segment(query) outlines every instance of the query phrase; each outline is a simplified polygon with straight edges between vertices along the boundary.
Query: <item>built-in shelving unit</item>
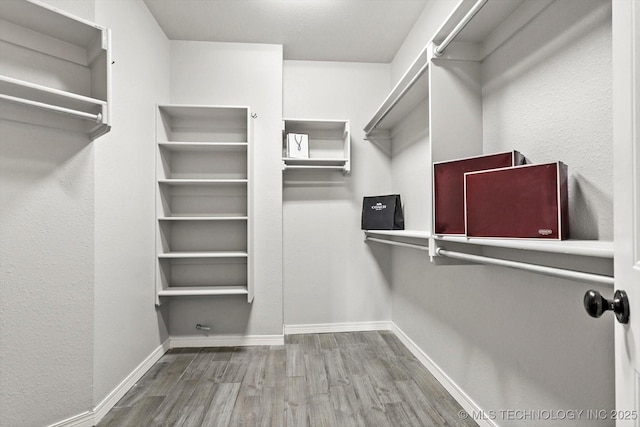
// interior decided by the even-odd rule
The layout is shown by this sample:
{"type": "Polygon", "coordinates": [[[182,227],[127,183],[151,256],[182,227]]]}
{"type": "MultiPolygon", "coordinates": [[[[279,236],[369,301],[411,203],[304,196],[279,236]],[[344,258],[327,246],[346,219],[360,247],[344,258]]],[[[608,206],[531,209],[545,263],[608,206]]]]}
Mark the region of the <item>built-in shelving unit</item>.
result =
{"type": "Polygon", "coordinates": [[[157,288],[158,304],[162,297],[199,297],[221,295],[246,295],[250,303],[253,298],[251,263],[252,259],[251,170],[252,155],[250,116],[248,107],[181,105],[162,105],[158,107],[157,124],[157,288]]]}
{"type": "Polygon", "coordinates": [[[293,119],[283,119],[283,154],[282,165],[283,171],[294,169],[332,169],[339,170],[346,174],[350,173],[351,168],[350,157],[350,126],[348,120],[293,119]],[[309,158],[294,158],[286,157],[286,137],[288,133],[308,134],[309,138],[309,158]]]}
{"type": "Polygon", "coordinates": [[[85,133],[92,140],[110,131],[110,87],[111,73],[110,30],[32,0],[3,2],[0,11],[0,51],[0,116],[6,119],[85,133]]]}
{"type": "MultiPolygon", "coordinates": [[[[427,164],[483,154],[483,100],[481,76],[481,64],[485,59],[550,5],[553,0],[516,0],[508,2],[496,0],[462,0],[398,82],[364,128],[367,138],[373,142],[377,139],[389,139],[392,143],[396,127],[405,125],[403,120],[411,114],[421,102],[428,99],[428,115],[423,118],[428,121],[429,157],[422,160],[427,164]]],[[[608,259],[613,259],[613,243],[609,241],[583,240],[550,241],[538,239],[527,240],[513,239],[478,239],[456,236],[432,235],[430,231],[386,231],[370,230],[365,232],[365,240],[420,249],[428,246],[432,260],[442,256],[458,257],[458,251],[467,251],[471,254],[467,261],[482,262],[484,248],[518,249],[518,253],[538,252],[608,259]],[[408,243],[407,236],[414,238],[408,243]]],[[[593,282],[610,284],[613,278],[594,276],[593,282]]],[[[488,259],[487,263],[499,264],[500,260],[488,259]]],[[[424,197],[432,199],[427,190],[424,197]]],[[[458,259],[464,259],[464,253],[458,259]]]]}

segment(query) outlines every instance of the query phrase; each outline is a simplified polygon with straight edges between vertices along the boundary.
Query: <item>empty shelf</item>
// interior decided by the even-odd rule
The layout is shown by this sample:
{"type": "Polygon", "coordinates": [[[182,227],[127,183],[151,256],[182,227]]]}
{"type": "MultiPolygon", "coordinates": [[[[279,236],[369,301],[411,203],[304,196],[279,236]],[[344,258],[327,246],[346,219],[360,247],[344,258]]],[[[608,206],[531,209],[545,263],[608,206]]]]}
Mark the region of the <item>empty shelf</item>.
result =
{"type": "Polygon", "coordinates": [[[223,151],[242,150],[246,150],[249,144],[245,142],[168,142],[158,142],[159,146],[170,151],[199,151],[218,150],[223,151]]]}
{"type": "Polygon", "coordinates": [[[224,184],[244,184],[248,183],[248,179],[160,179],[157,183],[168,185],[201,185],[224,184]]]}
{"type": "Polygon", "coordinates": [[[244,258],[248,257],[247,252],[231,251],[208,251],[199,251],[195,252],[171,252],[158,254],[158,258],[163,259],[183,259],[206,258],[244,258]]]}
{"type": "Polygon", "coordinates": [[[244,221],[248,220],[248,216],[171,216],[167,217],[159,217],[158,220],[161,221],[237,221],[244,221]]]}
{"type": "Polygon", "coordinates": [[[229,295],[248,295],[248,290],[246,286],[213,286],[211,287],[174,287],[163,289],[158,292],[158,296],[163,297],[195,296],[206,296],[229,295]]]}

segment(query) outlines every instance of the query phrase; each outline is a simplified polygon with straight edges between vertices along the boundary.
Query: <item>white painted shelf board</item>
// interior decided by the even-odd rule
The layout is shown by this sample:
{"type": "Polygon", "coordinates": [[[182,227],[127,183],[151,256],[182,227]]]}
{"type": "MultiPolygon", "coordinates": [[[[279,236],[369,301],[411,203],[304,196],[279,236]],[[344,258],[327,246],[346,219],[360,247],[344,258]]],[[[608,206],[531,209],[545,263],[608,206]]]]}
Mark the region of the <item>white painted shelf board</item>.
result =
{"type": "Polygon", "coordinates": [[[220,251],[214,252],[201,251],[195,252],[188,252],[174,252],[162,253],[158,254],[158,258],[163,259],[183,259],[206,258],[247,258],[249,253],[245,252],[224,252],[220,251]]]}
{"type": "Polygon", "coordinates": [[[329,165],[343,165],[350,160],[349,159],[343,158],[283,158],[283,160],[286,164],[293,165],[320,165],[324,164],[329,165]]]}
{"type": "Polygon", "coordinates": [[[158,292],[158,296],[163,297],[195,296],[207,296],[230,295],[248,295],[248,290],[246,286],[212,286],[210,287],[172,287],[164,289],[158,292]]]}
{"type": "Polygon", "coordinates": [[[235,150],[246,150],[249,144],[245,142],[184,142],[172,141],[170,142],[158,142],[159,146],[170,151],[197,151],[220,150],[230,151],[235,150]]]}
{"type": "Polygon", "coordinates": [[[88,48],[102,33],[102,28],[92,23],[40,2],[28,0],[20,1],[3,1],[0,10],[0,19],[29,29],[54,39],[78,46],[88,48]]]}
{"type": "Polygon", "coordinates": [[[348,120],[317,119],[283,118],[283,134],[285,131],[284,127],[291,132],[310,131],[338,131],[342,132],[345,130],[345,126],[348,122],[348,120]]]}
{"type": "MultiPolygon", "coordinates": [[[[366,133],[367,137],[374,136],[376,131],[384,131],[388,132],[392,131],[395,126],[402,122],[419,104],[427,99],[428,95],[428,81],[427,74],[425,71],[418,79],[397,102],[383,117],[376,126],[366,133]]],[[[384,105],[379,108],[385,109],[384,105]]],[[[425,122],[428,120],[425,116],[425,122]]]]}
{"type": "Polygon", "coordinates": [[[562,254],[607,258],[613,259],[614,253],[614,246],[612,241],[582,240],[544,240],[540,239],[536,240],[530,239],[498,239],[470,238],[463,236],[435,236],[435,241],[462,243],[466,244],[534,251],[548,252],[562,254]]]}
{"type": "Polygon", "coordinates": [[[230,184],[244,184],[248,183],[248,179],[160,179],[157,183],[168,185],[199,185],[230,184]]]}
{"type": "Polygon", "coordinates": [[[169,216],[167,217],[159,217],[158,220],[161,221],[244,221],[248,220],[248,216],[169,216]]]}
{"type": "Polygon", "coordinates": [[[175,119],[187,119],[192,120],[205,119],[216,119],[234,122],[246,123],[246,116],[248,107],[236,106],[208,106],[188,104],[173,104],[169,105],[159,105],[158,108],[164,113],[175,119]]]}
{"type": "Polygon", "coordinates": [[[428,239],[431,237],[431,233],[427,231],[415,230],[365,230],[365,234],[367,235],[385,237],[402,237],[407,238],[428,239]]]}

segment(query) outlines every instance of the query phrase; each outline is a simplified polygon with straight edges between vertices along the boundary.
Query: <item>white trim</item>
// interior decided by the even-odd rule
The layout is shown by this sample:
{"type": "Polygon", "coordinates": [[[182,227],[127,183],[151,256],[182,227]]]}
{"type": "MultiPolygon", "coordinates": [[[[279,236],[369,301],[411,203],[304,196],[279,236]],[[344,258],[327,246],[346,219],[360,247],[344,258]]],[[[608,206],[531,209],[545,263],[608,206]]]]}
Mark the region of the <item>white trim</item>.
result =
{"type": "Polygon", "coordinates": [[[98,404],[93,408],[93,412],[95,419],[95,424],[99,423],[102,419],[115,405],[142,377],[170,348],[170,341],[168,339],[157,348],[141,363],[117,386],[98,404]]]}
{"type": "Polygon", "coordinates": [[[93,411],[88,411],[50,425],[49,427],[91,427],[95,425],[94,421],[95,419],[93,411]]]}
{"type": "Polygon", "coordinates": [[[364,331],[387,330],[393,330],[393,323],[390,321],[374,321],[370,322],[357,322],[335,323],[313,324],[291,325],[284,325],[284,331],[285,335],[316,333],[332,333],[347,332],[364,331]]]}
{"type": "MultiPolygon", "coordinates": [[[[391,323],[392,327],[391,330],[421,363],[424,367],[428,369],[431,373],[443,386],[469,415],[483,413],[481,408],[436,364],[433,360],[394,323],[391,323]]],[[[474,419],[479,426],[484,427],[497,427],[497,424],[485,417],[480,417],[483,419],[474,419]]]]}
{"type": "Polygon", "coordinates": [[[192,336],[170,337],[170,348],[216,347],[254,346],[263,345],[284,345],[284,335],[213,335],[209,336],[192,336]]]}

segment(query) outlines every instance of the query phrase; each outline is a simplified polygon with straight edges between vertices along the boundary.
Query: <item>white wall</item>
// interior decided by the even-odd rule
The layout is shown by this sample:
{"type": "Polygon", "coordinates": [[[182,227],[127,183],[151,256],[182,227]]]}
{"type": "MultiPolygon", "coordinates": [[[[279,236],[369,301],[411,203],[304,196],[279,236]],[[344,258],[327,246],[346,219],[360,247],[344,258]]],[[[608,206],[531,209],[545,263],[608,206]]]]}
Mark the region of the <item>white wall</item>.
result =
{"type": "Polygon", "coordinates": [[[245,296],[236,296],[201,298],[181,298],[170,300],[170,336],[181,336],[198,335],[194,325],[200,323],[212,326],[212,334],[282,335],[282,229],[280,149],[282,106],[282,46],[277,45],[171,41],[171,102],[179,104],[232,105],[247,105],[258,116],[253,122],[254,164],[254,250],[255,298],[252,304],[248,304],[245,296]]]}
{"type": "Polygon", "coordinates": [[[366,195],[388,194],[391,190],[389,158],[381,149],[363,139],[363,128],[380,101],[389,90],[389,66],[384,64],[340,63],[332,62],[284,61],[284,118],[350,119],[352,151],[352,174],[346,177],[336,170],[323,171],[293,170],[284,173],[283,213],[284,235],[284,317],[286,325],[381,321],[390,320],[388,271],[389,257],[388,248],[365,244],[360,225],[362,197],[366,195]]]}
{"type": "Polygon", "coordinates": [[[167,338],[166,316],[155,307],[155,105],[169,100],[169,42],[141,0],[127,1],[96,0],[96,21],[112,29],[113,67],[112,83],[113,123],[112,131],[94,142],[95,153],[95,274],[94,403],[98,404],[129,374],[167,338]]]}
{"type": "MultiPolygon", "coordinates": [[[[0,426],[42,426],[88,410],[92,404],[93,351],[94,211],[94,146],[81,134],[1,119],[0,124],[0,258],[1,283],[0,288],[0,426]]],[[[93,19],[92,1],[83,3],[49,0],[49,4],[89,20],[93,19]]],[[[31,110],[24,110],[26,116],[39,114],[31,110]]]]}
{"type": "MultiPolygon", "coordinates": [[[[423,253],[405,249],[393,249],[393,320],[461,389],[485,411],[497,411],[497,425],[540,425],[540,421],[507,420],[499,411],[509,409],[612,409],[614,404],[612,316],[598,320],[591,319],[582,308],[582,297],[590,287],[610,295],[610,289],[503,268],[484,266],[438,266],[425,262],[423,253]]],[[[561,0],[552,4],[533,23],[485,61],[482,67],[485,152],[519,149],[535,162],[562,160],[569,164],[572,236],[576,238],[610,239],[612,235],[610,1],[561,0]]],[[[561,261],[576,269],[591,268],[602,274],[612,274],[611,262],[595,259],[579,259],[532,253],[526,260],[552,263],[561,261]]],[[[544,425],[603,425],[602,421],[583,420],[547,422],[544,425]]],[[[514,252],[496,249],[484,251],[489,256],[512,257],[514,252]]],[[[394,183],[402,179],[394,165],[394,183]]]]}
{"type": "Polygon", "coordinates": [[[511,39],[497,52],[484,61],[482,68],[483,92],[484,152],[494,152],[518,149],[535,164],[560,160],[567,164],[569,172],[570,232],[572,238],[609,240],[613,239],[613,184],[612,123],[611,2],[607,0],[555,1],[535,22],[511,39]]]}

